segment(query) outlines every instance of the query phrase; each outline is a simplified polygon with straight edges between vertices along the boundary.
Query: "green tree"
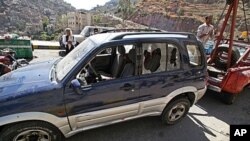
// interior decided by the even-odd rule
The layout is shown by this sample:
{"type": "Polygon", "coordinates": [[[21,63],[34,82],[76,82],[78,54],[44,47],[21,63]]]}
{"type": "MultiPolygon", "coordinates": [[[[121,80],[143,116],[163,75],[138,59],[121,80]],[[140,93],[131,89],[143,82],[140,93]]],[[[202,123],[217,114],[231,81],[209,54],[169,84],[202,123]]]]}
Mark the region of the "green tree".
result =
{"type": "Polygon", "coordinates": [[[60,15],[62,16],[57,16],[56,21],[56,30],[64,30],[68,25],[68,19],[67,15],[60,15]]]}
{"type": "Polygon", "coordinates": [[[93,18],[94,23],[96,24],[101,23],[101,19],[100,15],[95,15],[93,18]]]}
{"type": "Polygon", "coordinates": [[[46,16],[44,16],[42,20],[43,28],[44,32],[45,31],[47,26],[49,23],[49,18],[46,16]]]}
{"type": "Polygon", "coordinates": [[[47,39],[47,33],[45,32],[41,32],[40,39],[46,41],[47,39]]]}
{"type": "Polygon", "coordinates": [[[50,40],[54,40],[55,38],[55,34],[53,34],[50,36],[50,40]]]}
{"type": "Polygon", "coordinates": [[[131,5],[132,5],[130,0],[119,0],[118,11],[121,11],[122,15],[123,20],[124,19],[127,19],[130,14],[131,14],[133,9],[131,5]]]}

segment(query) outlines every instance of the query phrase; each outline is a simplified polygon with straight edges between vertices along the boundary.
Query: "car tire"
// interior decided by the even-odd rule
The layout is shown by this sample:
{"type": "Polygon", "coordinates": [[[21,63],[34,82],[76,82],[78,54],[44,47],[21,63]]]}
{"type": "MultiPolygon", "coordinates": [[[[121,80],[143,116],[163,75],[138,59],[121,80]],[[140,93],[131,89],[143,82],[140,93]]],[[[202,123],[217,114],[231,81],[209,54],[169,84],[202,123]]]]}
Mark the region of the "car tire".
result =
{"type": "Polygon", "coordinates": [[[190,106],[190,101],[186,98],[180,98],[178,99],[177,99],[169,103],[165,108],[162,113],[161,118],[164,124],[171,125],[175,124],[182,120],[187,114],[189,110],[190,106]]]}
{"type": "Polygon", "coordinates": [[[222,92],[222,100],[225,104],[230,105],[232,105],[235,101],[237,97],[238,94],[233,94],[226,92],[222,92]]]}
{"type": "MultiPolygon", "coordinates": [[[[216,68],[226,71],[227,69],[227,61],[226,61],[222,59],[221,59],[219,54],[224,52],[227,53],[228,53],[228,49],[229,49],[228,47],[220,46],[218,49],[218,51],[216,55],[214,56],[216,56],[214,61],[215,65],[216,68]]],[[[240,53],[237,48],[233,47],[232,54],[231,62],[230,67],[236,64],[236,63],[240,57],[240,53]]],[[[212,54],[214,51],[213,49],[212,54]]]]}
{"type": "Polygon", "coordinates": [[[60,131],[55,127],[49,124],[50,123],[35,121],[30,121],[26,122],[23,122],[4,127],[0,134],[0,141],[10,141],[27,140],[27,137],[29,140],[40,140],[57,141],[62,141],[63,139],[63,137],[60,131]],[[38,139],[38,136],[40,136],[40,138],[38,139]]]}

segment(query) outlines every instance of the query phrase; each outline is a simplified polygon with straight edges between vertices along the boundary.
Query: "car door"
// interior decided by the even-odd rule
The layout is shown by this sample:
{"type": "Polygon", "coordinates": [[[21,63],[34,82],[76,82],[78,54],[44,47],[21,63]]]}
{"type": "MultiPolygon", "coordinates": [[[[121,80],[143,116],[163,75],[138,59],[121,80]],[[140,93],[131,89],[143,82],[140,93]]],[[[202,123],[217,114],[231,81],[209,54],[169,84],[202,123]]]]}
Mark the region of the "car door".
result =
{"type": "Polygon", "coordinates": [[[66,86],[64,95],[65,99],[66,110],[69,118],[69,121],[73,129],[78,129],[91,126],[97,126],[105,123],[106,124],[119,120],[130,117],[138,115],[138,109],[139,105],[137,104],[139,96],[139,76],[135,75],[134,76],[130,76],[122,78],[117,78],[110,80],[101,81],[90,85],[85,85],[81,87],[83,94],[77,94],[70,85],[66,86]]]}
{"type": "Polygon", "coordinates": [[[142,72],[140,76],[140,96],[143,103],[143,108],[141,114],[147,114],[145,113],[150,112],[157,111],[161,106],[160,110],[165,107],[161,107],[163,103],[161,103],[156,99],[161,98],[166,96],[175,90],[179,88],[183,87],[182,81],[184,77],[183,72],[181,68],[181,60],[178,45],[173,43],[163,42],[160,43],[154,42],[152,43],[142,43],[142,50],[144,55],[142,58],[142,72]]]}
{"type": "Polygon", "coordinates": [[[185,62],[186,65],[184,70],[185,76],[186,76],[184,81],[182,82],[186,85],[190,84],[188,85],[194,86],[198,89],[203,89],[206,84],[205,83],[207,71],[206,68],[206,62],[205,58],[206,58],[203,47],[196,42],[192,41],[186,41],[184,43],[186,51],[187,49],[188,62],[185,62]],[[190,83],[191,81],[191,85],[190,83]]]}

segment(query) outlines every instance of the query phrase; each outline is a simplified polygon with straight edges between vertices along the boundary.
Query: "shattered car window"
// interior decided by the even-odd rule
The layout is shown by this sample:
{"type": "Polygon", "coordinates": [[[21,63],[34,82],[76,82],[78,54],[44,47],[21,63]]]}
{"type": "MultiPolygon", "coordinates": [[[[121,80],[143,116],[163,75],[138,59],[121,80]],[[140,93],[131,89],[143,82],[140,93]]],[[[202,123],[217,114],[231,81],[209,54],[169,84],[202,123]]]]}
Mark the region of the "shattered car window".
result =
{"type": "Polygon", "coordinates": [[[81,59],[82,58],[93,48],[95,44],[94,43],[91,39],[87,39],[77,47],[65,57],[58,63],[56,67],[57,78],[60,82],[68,73],[81,59]]]}

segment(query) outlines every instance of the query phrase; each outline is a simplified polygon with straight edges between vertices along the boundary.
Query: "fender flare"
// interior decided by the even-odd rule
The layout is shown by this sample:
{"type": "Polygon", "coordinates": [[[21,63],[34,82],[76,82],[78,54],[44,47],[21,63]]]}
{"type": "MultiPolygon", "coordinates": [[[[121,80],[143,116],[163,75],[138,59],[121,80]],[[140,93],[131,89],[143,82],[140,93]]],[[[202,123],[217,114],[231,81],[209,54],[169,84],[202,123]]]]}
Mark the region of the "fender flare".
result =
{"type": "Polygon", "coordinates": [[[192,86],[185,86],[187,87],[183,87],[176,90],[172,92],[167,96],[166,97],[166,104],[167,104],[173,99],[176,97],[185,93],[193,93],[195,97],[194,101],[195,102],[191,103],[191,106],[195,104],[199,98],[199,92],[196,87],[192,86]]]}
{"type": "Polygon", "coordinates": [[[19,113],[5,116],[1,117],[0,118],[0,126],[4,126],[10,124],[19,122],[32,121],[40,121],[47,122],[56,127],[60,131],[61,131],[63,135],[71,131],[70,126],[68,122],[68,121],[67,117],[58,117],[51,114],[40,112],[26,112],[22,113],[19,113]]]}

